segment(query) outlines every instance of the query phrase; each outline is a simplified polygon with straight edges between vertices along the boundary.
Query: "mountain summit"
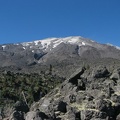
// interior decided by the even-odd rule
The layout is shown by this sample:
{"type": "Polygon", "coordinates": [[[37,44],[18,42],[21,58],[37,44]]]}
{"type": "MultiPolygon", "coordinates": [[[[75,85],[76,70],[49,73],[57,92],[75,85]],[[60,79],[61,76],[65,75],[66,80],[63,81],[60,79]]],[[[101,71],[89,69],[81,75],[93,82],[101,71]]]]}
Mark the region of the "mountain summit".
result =
{"type": "Polygon", "coordinates": [[[60,38],[49,38],[41,40],[37,40],[32,42],[25,42],[21,44],[25,47],[29,47],[28,46],[30,47],[31,45],[31,49],[34,45],[35,46],[39,47],[39,49],[49,50],[48,49],[50,50],[56,47],[62,43],[69,44],[75,44],[79,46],[85,45],[89,45],[92,46],[94,41],[86,39],[82,37],[78,36],[74,37],[70,37],[60,38]]]}
{"type": "Polygon", "coordinates": [[[47,66],[51,64],[51,65],[58,66],[64,66],[61,64],[68,65],[73,65],[75,66],[83,59],[90,61],[107,58],[108,59],[113,59],[120,60],[120,48],[109,44],[101,44],[91,40],[78,36],[72,36],[74,37],[56,38],[49,38],[41,40],[38,40],[30,42],[26,42],[15,44],[8,44],[0,45],[0,66],[1,68],[5,68],[6,67],[10,69],[12,66],[12,70],[17,69],[21,70],[22,71],[29,71],[32,67],[35,71],[39,70],[39,66],[47,66]]]}
{"type": "MultiPolygon", "coordinates": [[[[24,50],[26,46],[27,47],[31,47],[29,48],[39,47],[39,49],[48,50],[53,50],[51,49],[55,48],[62,43],[75,45],[82,46],[92,46],[97,48],[98,47],[99,47],[97,42],[94,41],[89,39],[84,38],[80,36],[72,36],[74,37],[70,36],[72,37],[58,38],[49,38],[41,40],[37,40],[32,42],[25,42],[21,44],[24,46],[24,50]]],[[[119,47],[111,45],[112,44],[107,44],[108,46],[112,46],[118,49],[120,49],[119,47]]]]}

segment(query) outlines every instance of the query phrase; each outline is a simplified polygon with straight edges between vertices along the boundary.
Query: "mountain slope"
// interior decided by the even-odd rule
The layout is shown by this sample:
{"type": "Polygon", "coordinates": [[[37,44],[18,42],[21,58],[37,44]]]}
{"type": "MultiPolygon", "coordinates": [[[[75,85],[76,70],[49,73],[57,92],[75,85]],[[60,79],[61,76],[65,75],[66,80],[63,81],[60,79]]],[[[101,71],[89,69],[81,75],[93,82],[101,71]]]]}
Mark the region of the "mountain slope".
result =
{"type": "Polygon", "coordinates": [[[100,44],[94,41],[78,36],[74,37],[58,38],[50,38],[41,40],[37,40],[32,42],[27,42],[15,44],[12,44],[0,45],[0,66],[2,70],[4,69],[8,69],[13,71],[25,72],[29,72],[33,71],[38,72],[41,68],[41,71],[44,67],[44,69],[50,65],[51,65],[55,66],[55,70],[57,73],[57,71],[56,67],[64,70],[64,68],[62,66],[70,67],[72,64],[72,67],[76,66],[82,61],[86,60],[90,61],[107,58],[108,59],[113,59],[120,60],[120,51],[119,47],[114,46],[105,44],[100,44]]]}

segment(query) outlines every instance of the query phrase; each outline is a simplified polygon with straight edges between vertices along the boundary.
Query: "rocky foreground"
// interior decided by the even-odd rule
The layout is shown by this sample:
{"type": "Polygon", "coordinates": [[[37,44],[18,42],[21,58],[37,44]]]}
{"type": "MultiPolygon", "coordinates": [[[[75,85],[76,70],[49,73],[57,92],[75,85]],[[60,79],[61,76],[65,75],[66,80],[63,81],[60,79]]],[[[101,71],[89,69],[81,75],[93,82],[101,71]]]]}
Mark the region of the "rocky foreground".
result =
{"type": "Polygon", "coordinates": [[[52,91],[44,97],[39,100],[39,101],[35,103],[30,107],[28,107],[24,101],[18,101],[13,107],[11,111],[9,110],[10,117],[6,118],[3,119],[6,120],[120,120],[120,68],[118,67],[114,68],[107,68],[104,66],[98,66],[95,68],[88,68],[90,67],[85,68],[83,67],[77,70],[70,78],[66,80],[59,86],[58,86],[52,91]]]}

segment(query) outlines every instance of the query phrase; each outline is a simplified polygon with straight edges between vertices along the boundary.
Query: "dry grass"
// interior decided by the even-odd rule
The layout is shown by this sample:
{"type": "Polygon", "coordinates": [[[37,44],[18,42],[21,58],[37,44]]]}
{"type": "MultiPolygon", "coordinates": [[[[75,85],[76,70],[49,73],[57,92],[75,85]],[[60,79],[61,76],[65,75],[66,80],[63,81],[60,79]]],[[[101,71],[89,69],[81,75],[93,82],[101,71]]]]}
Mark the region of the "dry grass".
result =
{"type": "Polygon", "coordinates": [[[86,103],[79,104],[75,103],[71,104],[71,107],[75,107],[79,110],[82,111],[83,110],[87,110],[92,111],[99,112],[99,110],[90,108],[86,108],[86,103]]]}

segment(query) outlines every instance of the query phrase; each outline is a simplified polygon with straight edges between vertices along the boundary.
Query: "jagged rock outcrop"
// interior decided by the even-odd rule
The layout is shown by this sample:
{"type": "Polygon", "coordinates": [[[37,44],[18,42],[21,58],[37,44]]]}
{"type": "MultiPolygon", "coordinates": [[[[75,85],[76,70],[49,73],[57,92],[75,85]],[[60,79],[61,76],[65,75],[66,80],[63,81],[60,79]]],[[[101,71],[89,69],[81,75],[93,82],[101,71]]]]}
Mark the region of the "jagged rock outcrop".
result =
{"type": "MultiPolygon", "coordinates": [[[[120,115],[120,102],[119,83],[119,79],[116,80],[118,81],[114,81],[113,77],[111,77],[115,72],[113,71],[119,71],[117,70],[111,71],[107,68],[104,66],[97,66],[99,67],[89,69],[83,68],[78,69],[71,77],[66,80],[58,87],[57,87],[38,102],[33,105],[29,111],[34,112],[38,109],[42,112],[46,114],[48,117],[48,119],[55,120],[106,120],[118,120],[120,115]]],[[[116,73],[120,75],[119,72],[116,73]]]]}

